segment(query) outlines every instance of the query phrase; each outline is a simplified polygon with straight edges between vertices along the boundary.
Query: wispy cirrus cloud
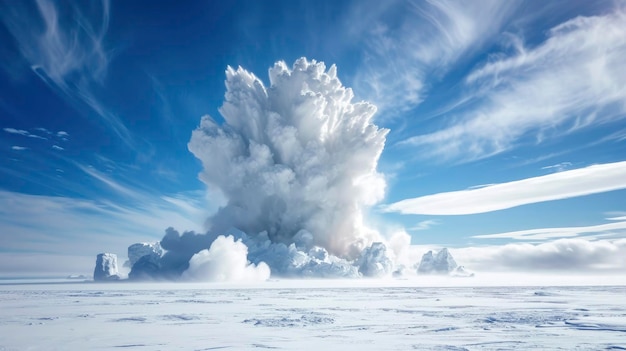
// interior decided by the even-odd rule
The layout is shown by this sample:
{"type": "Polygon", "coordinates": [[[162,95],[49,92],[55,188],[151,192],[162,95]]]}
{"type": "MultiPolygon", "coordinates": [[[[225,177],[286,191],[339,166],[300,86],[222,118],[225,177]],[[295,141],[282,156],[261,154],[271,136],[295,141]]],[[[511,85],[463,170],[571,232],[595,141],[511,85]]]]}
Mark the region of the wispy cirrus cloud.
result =
{"type": "Polygon", "coordinates": [[[86,174],[103,184],[106,185],[108,190],[112,190],[121,195],[129,199],[137,200],[143,197],[142,193],[139,189],[135,189],[122,184],[116,181],[110,177],[97,170],[91,166],[86,166],[79,164],[75,165],[86,174]]]}
{"type": "Polygon", "coordinates": [[[108,30],[110,5],[108,0],[73,3],[62,7],[58,2],[47,0],[36,0],[33,7],[27,2],[11,2],[11,6],[1,6],[0,11],[0,19],[15,39],[23,57],[30,63],[32,69],[47,85],[80,110],[86,107],[94,111],[106,122],[110,129],[128,145],[133,145],[131,134],[121,119],[102,103],[96,91],[104,83],[111,55],[105,46],[105,36],[108,30]]]}
{"type": "Polygon", "coordinates": [[[572,166],[572,163],[570,162],[563,162],[556,164],[542,167],[541,169],[546,170],[558,172],[564,171],[572,166]]]}
{"type": "Polygon", "coordinates": [[[359,19],[349,21],[351,26],[355,23],[367,22],[367,29],[362,29],[364,37],[363,41],[367,47],[361,69],[355,80],[355,85],[358,91],[363,91],[381,109],[404,110],[413,107],[421,102],[428,90],[429,79],[438,79],[447,72],[450,66],[472,50],[476,50],[493,38],[516,6],[516,2],[484,1],[477,3],[462,3],[454,1],[426,1],[424,2],[408,2],[398,6],[377,5],[376,10],[372,10],[372,5],[366,2],[359,2],[359,7],[353,11],[353,16],[359,19]],[[372,18],[371,13],[377,13],[378,17],[372,18]]]}
{"type": "Polygon", "coordinates": [[[435,194],[400,201],[383,207],[386,212],[399,212],[405,214],[445,215],[464,215],[490,212],[528,204],[569,198],[622,189],[626,189],[626,161],[602,164],[515,181],[491,185],[479,188],[435,194]]]}
{"type": "Polygon", "coordinates": [[[514,37],[511,45],[516,51],[511,55],[500,54],[469,74],[465,80],[465,88],[473,101],[471,107],[449,113],[449,125],[433,133],[415,136],[404,140],[402,144],[423,148],[425,157],[434,157],[444,160],[473,160],[488,157],[511,149],[524,140],[539,143],[546,139],[562,136],[578,130],[624,119],[626,109],[626,72],[623,68],[623,58],[626,54],[626,8],[618,7],[610,13],[599,16],[574,18],[548,30],[546,40],[535,47],[527,47],[521,38],[514,37]]]}
{"type": "Polygon", "coordinates": [[[18,129],[7,127],[3,128],[3,129],[6,133],[19,135],[31,138],[38,139],[47,140],[47,138],[41,136],[36,134],[34,134],[26,130],[18,129]]]}
{"type": "Polygon", "coordinates": [[[610,217],[606,218],[607,220],[612,221],[626,221],[626,213],[622,212],[612,212],[610,215],[610,217]]]}
{"type": "MultiPolygon", "coordinates": [[[[181,193],[177,194],[156,196],[153,189],[148,189],[135,184],[130,184],[121,180],[116,180],[109,175],[96,169],[94,166],[87,166],[80,164],[75,164],[79,169],[105,187],[108,192],[112,191],[120,196],[127,202],[136,204],[136,209],[152,208],[154,204],[162,208],[169,209],[176,213],[185,214],[188,223],[182,228],[198,230],[202,228],[201,223],[205,222],[206,213],[215,206],[220,206],[223,200],[211,192],[209,192],[210,196],[199,196],[205,192],[200,191],[193,193],[181,193]]],[[[167,217],[163,217],[163,223],[168,220],[167,217]]],[[[111,203],[110,199],[104,202],[111,203]]],[[[121,209],[118,205],[114,207],[121,209]]]]}
{"type": "Polygon", "coordinates": [[[31,133],[27,132],[29,131],[12,128],[3,128],[4,131],[11,134],[16,134],[20,135],[27,136],[31,133]]]}
{"type": "Polygon", "coordinates": [[[613,237],[626,238],[626,218],[617,218],[618,221],[598,225],[573,227],[551,228],[543,228],[526,230],[509,232],[493,234],[489,234],[472,236],[472,238],[485,239],[506,239],[523,240],[540,241],[548,239],[579,237],[584,236],[587,238],[591,237],[595,238],[600,237],[613,237]]]}
{"type": "Polygon", "coordinates": [[[431,228],[436,225],[440,224],[440,221],[430,219],[432,220],[425,220],[418,223],[416,225],[406,229],[408,231],[418,231],[427,230],[431,228]]]}

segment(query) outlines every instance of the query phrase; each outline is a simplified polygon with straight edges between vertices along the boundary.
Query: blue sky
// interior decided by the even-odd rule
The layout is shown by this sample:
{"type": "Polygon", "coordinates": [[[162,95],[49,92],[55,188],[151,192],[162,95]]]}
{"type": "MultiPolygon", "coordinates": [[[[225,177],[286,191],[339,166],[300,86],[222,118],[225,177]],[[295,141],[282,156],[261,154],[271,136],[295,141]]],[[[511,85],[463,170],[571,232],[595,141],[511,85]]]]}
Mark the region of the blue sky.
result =
{"type": "Polygon", "coordinates": [[[357,100],[369,100],[379,108],[373,122],[390,130],[378,167],[388,182],[384,201],[370,209],[370,220],[381,228],[405,228],[415,246],[452,247],[463,260],[479,262],[475,255],[500,255],[514,248],[529,268],[537,267],[537,251],[562,250],[585,256],[579,267],[591,268],[598,262],[610,267],[626,267],[622,261],[594,261],[597,256],[626,253],[626,157],[626,7],[618,1],[576,1],[543,3],[534,1],[429,2],[425,1],[191,1],[182,6],[176,1],[71,1],[0,1],[0,199],[0,274],[32,274],[41,269],[40,258],[54,263],[45,272],[89,271],[95,254],[104,251],[123,253],[129,243],[159,240],[169,225],[181,230],[203,230],[204,221],[224,201],[197,179],[202,165],[187,148],[193,130],[207,113],[220,122],[226,66],[242,66],[268,84],[267,69],[280,59],[290,65],[301,56],[336,65],[340,81],[353,89],[357,100]]]}

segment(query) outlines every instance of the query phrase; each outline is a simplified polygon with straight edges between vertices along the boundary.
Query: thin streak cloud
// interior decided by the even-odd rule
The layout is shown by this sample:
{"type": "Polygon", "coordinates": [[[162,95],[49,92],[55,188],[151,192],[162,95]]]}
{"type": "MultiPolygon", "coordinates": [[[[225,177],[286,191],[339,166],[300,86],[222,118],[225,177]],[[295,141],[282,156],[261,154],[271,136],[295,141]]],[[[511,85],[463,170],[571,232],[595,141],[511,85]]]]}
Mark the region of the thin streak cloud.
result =
{"type": "Polygon", "coordinates": [[[510,232],[504,233],[492,234],[472,236],[472,238],[485,239],[504,239],[527,240],[541,240],[563,238],[591,235],[595,237],[619,236],[623,238],[626,237],[626,220],[598,225],[575,227],[551,228],[544,228],[510,232]]]}
{"type": "Polygon", "coordinates": [[[436,225],[440,224],[441,223],[437,220],[425,220],[418,223],[414,226],[406,229],[408,230],[406,231],[418,231],[427,230],[431,228],[436,225]]]}
{"type": "MultiPolygon", "coordinates": [[[[104,250],[115,252],[125,252],[130,240],[145,241],[156,241],[168,226],[175,225],[186,230],[201,230],[202,215],[206,204],[200,199],[193,198],[193,194],[177,194],[173,196],[186,206],[174,203],[168,199],[146,194],[135,202],[122,204],[99,199],[86,199],[25,194],[0,190],[0,232],[7,235],[0,235],[0,247],[9,253],[0,253],[0,274],[9,273],[14,268],[6,264],[7,255],[13,258],[28,257],[43,253],[51,255],[73,255],[87,257],[86,261],[91,265],[94,253],[104,250]]],[[[50,266],[44,269],[50,269],[58,263],[50,260],[50,266]]],[[[65,266],[57,271],[72,272],[65,266]]]]}
{"type": "Polygon", "coordinates": [[[11,134],[16,134],[20,135],[27,136],[31,133],[27,132],[29,131],[12,128],[3,128],[4,131],[11,134]]]}
{"type": "Polygon", "coordinates": [[[113,190],[119,194],[131,199],[137,200],[143,197],[143,194],[139,191],[123,185],[115,181],[109,177],[98,171],[94,168],[90,166],[86,166],[78,164],[77,163],[77,167],[90,176],[102,183],[106,185],[109,189],[113,190]]]}
{"type": "Polygon", "coordinates": [[[386,212],[399,212],[405,214],[445,215],[464,215],[491,212],[534,203],[557,200],[605,192],[622,189],[626,189],[626,161],[596,165],[583,168],[555,173],[543,176],[487,186],[482,188],[441,193],[403,200],[383,207],[386,212]]]}
{"type": "Polygon", "coordinates": [[[26,130],[12,128],[6,127],[8,128],[3,128],[4,131],[10,134],[14,134],[37,139],[47,140],[47,138],[41,136],[36,134],[33,134],[26,130]]]}
{"type": "Polygon", "coordinates": [[[559,172],[563,171],[572,166],[572,163],[570,162],[563,162],[556,164],[542,167],[541,169],[545,170],[556,171],[554,172],[559,172]]]}

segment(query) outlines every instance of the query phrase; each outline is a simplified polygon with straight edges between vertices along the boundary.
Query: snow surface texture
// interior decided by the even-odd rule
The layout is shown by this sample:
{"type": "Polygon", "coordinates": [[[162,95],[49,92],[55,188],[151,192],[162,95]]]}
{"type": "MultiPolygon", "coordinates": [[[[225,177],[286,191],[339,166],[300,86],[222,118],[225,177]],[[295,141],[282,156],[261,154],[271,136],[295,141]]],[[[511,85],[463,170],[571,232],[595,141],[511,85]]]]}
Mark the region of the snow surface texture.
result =
{"type": "Polygon", "coordinates": [[[95,281],[111,281],[119,279],[117,261],[117,255],[110,253],[102,253],[97,255],[96,261],[96,265],[94,269],[94,273],[93,277],[95,281]]]}
{"type": "MultiPolygon", "coordinates": [[[[187,148],[202,162],[203,170],[199,176],[212,193],[219,192],[226,201],[216,213],[209,215],[207,233],[186,232],[182,234],[169,227],[160,243],[166,254],[136,261],[129,278],[199,279],[205,281],[220,281],[252,274],[256,278],[265,276],[265,266],[270,266],[272,276],[309,277],[350,277],[390,275],[402,249],[399,245],[385,245],[386,240],[379,232],[367,226],[363,219],[366,209],[383,198],[386,185],[384,177],[375,170],[389,130],[378,128],[371,120],[377,108],[368,102],[352,102],[354,92],[340,83],[334,65],[327,70],[324,63],[300,58],[290,68],[283,62],[277,62],[269,71],[270,86],[266,87],[256,76],[240,67],[226,69],[225,100],[220,110],[224,122],[219,122],[208,116],[202,117],[199,127],[194,131],[187,148]],[[221,246],[227,241],[237,249],[221,254],[212,252],[211,247],[218,239],[221,246]],[[247,264],[242,265],[243,246],[247,247],[247,264]],[[221,267],[236,262],[238,268],[221,267]]],[[[410,243],[397,237],[410,237],[405,232],[395,233],[394,243],[410,243]]]]}
{"type": "MultiPolygon", "coordinates": [[[[334,282],[332,287],[315,287],[305,282],[269,282],[245,288],[192,284],[93,284],[0,285],[0,350],[241,350],[264,349],[301,350],[607,350],[626,350],[626,296],[624,287],[451,287],[445,288],[412,286],[400,287],[349,287],[360,281],[334,282]]],[[[447,278],[465,282],[470,280],[447,278]]]]}

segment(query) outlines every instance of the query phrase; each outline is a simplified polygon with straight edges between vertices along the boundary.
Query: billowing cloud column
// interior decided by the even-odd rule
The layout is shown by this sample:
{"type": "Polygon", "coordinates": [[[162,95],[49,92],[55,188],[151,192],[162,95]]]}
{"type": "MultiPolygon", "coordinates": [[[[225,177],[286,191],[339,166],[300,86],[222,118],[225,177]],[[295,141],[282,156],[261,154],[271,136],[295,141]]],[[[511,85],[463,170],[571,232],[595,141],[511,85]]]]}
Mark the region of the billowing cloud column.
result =
{"type": "Polygon", "coordinates": [[[369,244],[380,239],[377,232],[366,227],[363,222],[363,209],[383,199],[385,184],[384,177],[375,170],[388,130],[379,128],[370,121],[377,108],[366,102],[353,103],[353,90],[343,87],[337,76],[334,64],[327,71],[324,63],[300,58],[290,70],[284,62],[278,62],[269,70],[270,86],[266,87],[257,77],[243,69],[227,68],[225,101],[220,110],[225,122],[220,124],[208,116],[203,117],[200,125],[193,133],[188,148],[204,165],[199,178],[213,189],[219,189],[227,199],[227,204],[209,218],[210,233],[219,234],[235,227],[251,236],[266,231],[271,242],[289,245],[294,243],[307,250],[316,246],[324,248],[331,254],[348,259],[356,259],[369,244]]]}

